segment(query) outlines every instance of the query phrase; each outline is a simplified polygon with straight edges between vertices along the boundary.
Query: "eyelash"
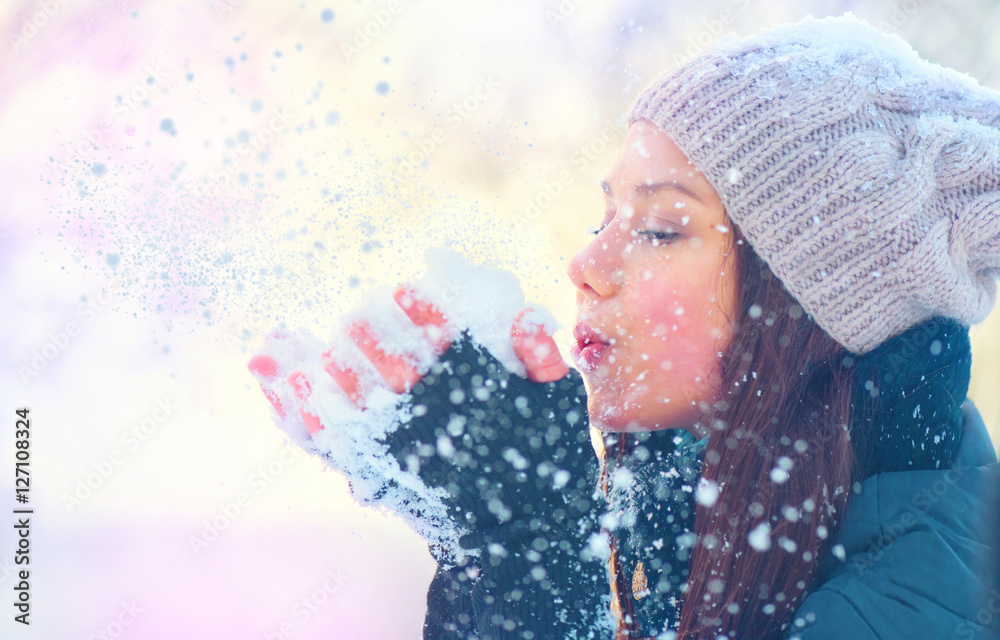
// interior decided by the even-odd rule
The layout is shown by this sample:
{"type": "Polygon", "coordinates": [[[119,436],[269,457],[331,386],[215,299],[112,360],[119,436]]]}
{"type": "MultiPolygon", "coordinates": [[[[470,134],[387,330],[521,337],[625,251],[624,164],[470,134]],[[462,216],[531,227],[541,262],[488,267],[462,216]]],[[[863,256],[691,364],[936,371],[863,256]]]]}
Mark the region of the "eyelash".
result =
{"type": "MultiPolygon", "coordinates": [[[[661,242],[670,242],[681,235],[677,233],[668,231],[653,231],[648,230],[636,232],[636,233],[649,236],[654,240],[661,242]]],[[[590,231],[590,234],[597,236],[606,227],[602,227],[592,231],[590,231]]]]}

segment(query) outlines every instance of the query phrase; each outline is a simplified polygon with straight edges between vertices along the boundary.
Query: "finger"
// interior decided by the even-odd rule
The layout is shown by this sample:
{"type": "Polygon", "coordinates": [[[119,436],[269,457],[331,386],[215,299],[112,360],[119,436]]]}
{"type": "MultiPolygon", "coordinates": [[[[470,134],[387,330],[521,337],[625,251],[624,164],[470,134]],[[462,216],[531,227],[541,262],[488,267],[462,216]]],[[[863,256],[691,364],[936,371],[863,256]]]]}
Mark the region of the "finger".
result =
{"type": "Polygon", "coordinates": [[[402,284],[393,292],[393,297],[412,322],[416,325],[425,329],[425,333],[431,342],[435,355],[438,356],[447,351],[452,339],[447,332],[447,319],[443,312],[430,302],[410,284],[402,284]]]}
{"type": "Polygon", "coordinates": [[[249,370],[257,380],[264,395],[270,402],[281,418],[285,419],[286,415],[286,411],[278,397],[270,387],[278,375],[278,366],[276,361],[269,356],[263,355],[258,355],[251,359],[247,366],[249,370]]]}
{"type": "Polygon", "coordinates": [[[324,368],[353,403],[360,409],[366,409],[364,399],[367,394],[363,392],[362,385],[356,372],[346,365],[339,362],[330,349],[321,355],[321,361],[324,368]]]}
{"type": "Polygon", "coordinates": [[[395,290],[392,296],[412,321],[419,326],[433,325],[444,326],[447,320],[443,312],[430,302],[411,285],[407,284],[401,284],[395,290]]]}
{"type": "Polygon", "coordinates": [[[369,323],[364,321],[349,324],[346,332],[365,356],[369,359],[395,393],[401,393],[411,388],[421,377],[416,366],[407,359],[400,355],[385,352],[379,345],[369,323]]]}
{"type": "Polygon", "coordinates": [[[543,326],[530,320],[531,307],[520,311],[512,326],[511,335],[515,355],[524,364],[529,379],[535,382],[550,382],[558,380],[568,374],[569,370],[557,348],[554,339],[548,335],[543,326]]]}
{"type": "MultiPolygon", "coordinates": [[[[287,381],[294,391],[302,406],[307,407],[312,391],[311,387],[304,374],[300,371],[294,371],[287,377],[287,381]]],[[[303,408],[300,411],[303,421],[310,435],[313,435],[324,428],[320,422],[319,417],[303,408]]]]}

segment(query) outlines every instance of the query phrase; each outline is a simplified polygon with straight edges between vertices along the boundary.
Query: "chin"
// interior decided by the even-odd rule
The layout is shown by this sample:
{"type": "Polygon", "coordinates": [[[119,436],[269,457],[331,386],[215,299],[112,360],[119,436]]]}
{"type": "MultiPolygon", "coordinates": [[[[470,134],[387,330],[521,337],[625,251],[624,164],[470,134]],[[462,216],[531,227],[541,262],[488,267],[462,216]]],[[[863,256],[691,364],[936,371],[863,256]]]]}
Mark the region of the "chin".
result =
{"type": "Polygon", "coordinates": [[[651,427],[648,421],[643,420],[641,414],[635,407],[623,408],[621,401],[611,402],[605,402],[602,396],[588,399],[588,413],[591,425],[603,432],[631,432],[649,430],[651,427]]]}
{"type": "Polygon", "coordinates": [[[648,431],[675,428],[689,428],[701,417],[702,413],[697,406],[678,407],[652,414],[642,411],[640,407],[631,406],[624,408],[620,397],[608,402],[602,395],[588,397],[588,415],[592,426],[602,432],[625,432],[648,431]]]}

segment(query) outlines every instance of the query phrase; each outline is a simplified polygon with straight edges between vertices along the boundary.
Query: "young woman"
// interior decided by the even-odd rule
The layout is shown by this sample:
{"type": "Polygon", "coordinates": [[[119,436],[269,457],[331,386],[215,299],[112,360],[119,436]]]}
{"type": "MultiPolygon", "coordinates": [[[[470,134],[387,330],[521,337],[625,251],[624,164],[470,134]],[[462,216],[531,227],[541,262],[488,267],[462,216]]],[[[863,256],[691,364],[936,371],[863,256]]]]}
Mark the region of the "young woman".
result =
{"type": "Polygon", "coordinates": [[[602,184],[608,204],[599,230],[569,265],[578,305],[576,371],[562,364],[544,315],[521,312],[505,278],[444,262],[438,270],[469,277],[458,296],[441,295],[441,277],[396,290],[394,310],[365,310],[351,318],[343,332],[351,339],[327,345],[306,334],[275,333],[250,365],[289,435],[346,474],[357,499],[390,507],[426,538],[440,567],[429,589],[425,638],[1000,638],[996,503],[1000,496],[1000,468],[979,413],[966,400],[971,359],[967,327],[989,313],[1000,268],[1000,96],[956,73],[924,62],[904,43],[850,17],[804,21],[744,38],[728,38],[650,84],[631,107],[623,150],[602,184]],[[587,427],[601,434],[592,448],[587,427]]]}

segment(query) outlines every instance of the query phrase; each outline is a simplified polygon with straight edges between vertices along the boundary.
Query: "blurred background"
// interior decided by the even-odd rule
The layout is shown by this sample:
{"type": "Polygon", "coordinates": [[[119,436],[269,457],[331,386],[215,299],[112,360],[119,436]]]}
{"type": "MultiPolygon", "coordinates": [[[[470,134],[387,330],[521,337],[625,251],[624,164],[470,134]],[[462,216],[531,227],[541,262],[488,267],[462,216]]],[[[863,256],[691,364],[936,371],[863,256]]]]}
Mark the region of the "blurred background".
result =
{"type": "MultiPolygon", "coordinates": [[[[245,367],[251,351],[274,326],[309,327],[322,336],[371,289],[420,277],[425,247],[447,246],[476,261],[515,272],[529,300],[546,305],[564,325],[556,337],[567,358],[575,308],[566,268],[602,215],[601,179],[623,141],[625,109],[642,87],[683,56],[695,54],[726,32],[746,33],[805,16],[853,13],[902,36],[923,55],[1000,89],[1000,6],[992,2],[943,0],[847,1],[704,0],[698,3],[621,0],[268,2],[253,0],[180,2],[45,0],[0,3],[0,349],[5,363],[0,378],[0,495],[13,509],[14,409],[31,407],[32,625],[26,629],[0,616],[0,637],[135,637],[419,639],[433,562],[423,543],[396,519],[353,503],[344,480],[284,443],[267,402],[245,367]]],[[[1000,315],[974,328],[973,398],[1000,443],[1000,315]]],[[[9,597],[15,578],[13,528],[0,532],[0,589],[9,597]]]]}

